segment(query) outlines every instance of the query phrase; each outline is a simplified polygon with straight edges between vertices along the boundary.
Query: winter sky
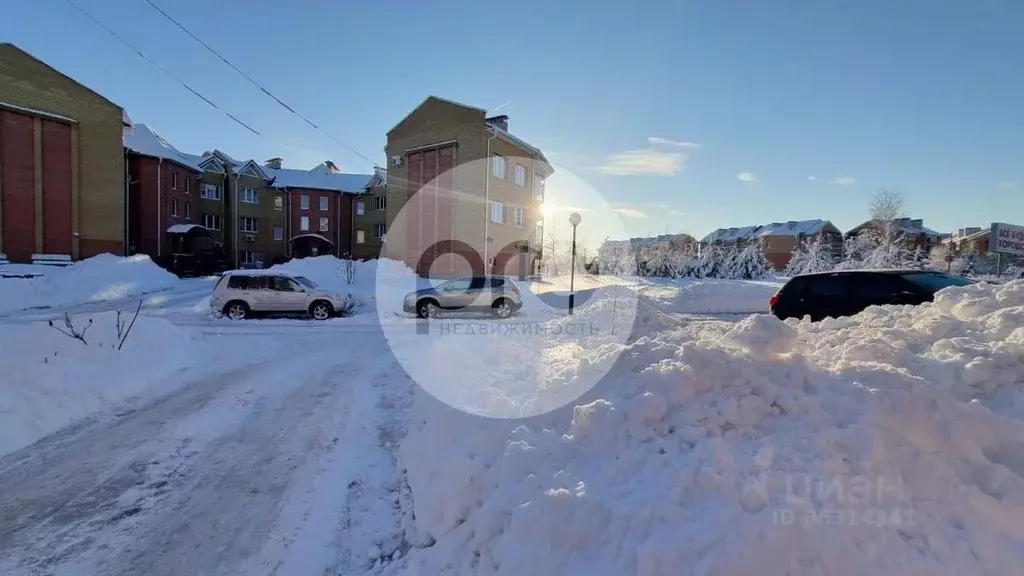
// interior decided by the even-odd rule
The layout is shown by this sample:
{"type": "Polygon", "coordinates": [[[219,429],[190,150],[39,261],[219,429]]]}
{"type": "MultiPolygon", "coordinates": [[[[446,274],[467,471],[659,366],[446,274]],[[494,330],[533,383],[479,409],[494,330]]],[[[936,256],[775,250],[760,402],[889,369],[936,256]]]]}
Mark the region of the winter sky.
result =
{"type": "MultiPolygon", "coordinates": [[[[386,130],[430,93],[509,114],[512,132],[544,149],[560,171],[591,187],[624,224],[610,227],[585,218],[581,231],[590,241],[607,235],[688,232],[700,236],[716,228],[794,219],[827,218],[845,230],[865,219],[870,196],[882,185],[905,193],[911,214],[941,232],[998,220],[1024,224],[1024,82],[1018,68],[1024,49],[1024,2],[927,0],[835,2],[688,1],[643,3],[528,0],[500,7],[469,0],[364,2],[344,0],[152,0],[228,58],[349,147],[382,164],[386,130]]],[[[347,171],[368,171],[370,163],[294,117],[173,26],[143,0],[73,0],[162,65],[260,133],[258,137],[229,120],[109,36],[63,0],[15,0],[0,21],[0,39],[12,41],[127,108],[135,121],[149,123],[178,148],[193,152],[218,147],[237,157],[283,157],[287,167],[310,167],[330,157],[347,171]]],[[[585,197],[560,189],[556,175],[548,197],[568,209],[585,197]]]]}

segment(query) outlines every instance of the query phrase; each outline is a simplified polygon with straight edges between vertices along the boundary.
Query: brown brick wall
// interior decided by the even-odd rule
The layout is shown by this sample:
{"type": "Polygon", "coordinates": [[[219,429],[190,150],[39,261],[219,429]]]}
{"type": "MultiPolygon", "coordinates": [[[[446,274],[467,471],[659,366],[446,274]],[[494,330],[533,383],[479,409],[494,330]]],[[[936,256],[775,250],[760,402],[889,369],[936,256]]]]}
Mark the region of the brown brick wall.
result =
{"type": "Polygon", "coordinates": [[[123,254],[124,226],[124,159],[122,139],[122,109],[116,105],[10,44],[0,44],[0,102],[9,106],[27,108],[72,119],[72,185],[75,196],[72,200],[72,225],[81,234],[78,242],[72,241],[73,256],[83,257],[107,250],[123,254]],[[74,254],[76,243],[81,253],[74,254]]]}

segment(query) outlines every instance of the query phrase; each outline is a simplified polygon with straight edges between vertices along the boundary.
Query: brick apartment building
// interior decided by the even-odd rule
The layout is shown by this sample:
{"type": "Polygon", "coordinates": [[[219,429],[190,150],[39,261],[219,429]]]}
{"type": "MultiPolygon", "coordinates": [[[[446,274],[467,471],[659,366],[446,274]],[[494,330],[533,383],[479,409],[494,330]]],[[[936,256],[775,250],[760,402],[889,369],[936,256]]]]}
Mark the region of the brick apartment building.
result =
{"type": "Polygon", "coordinates": [[[106,252],[125,254],[125,162],[121,139],[127,118],[121,107],[11,44],[0,42],[0,258],[15,262],[30,262],[34,260],[76,260],[106,252]]]}
{"type": "Polygon", "coordinates": [[[508,132],[508,116],[487,117],[485,110],[430,95],[388,132],[385,151],[390,163],[386,183],[386,254],[404,261],[423,275],[445,276],[485,270],[502,274],[529,274],[534,272],[542,255],[543,221],[539,208],[543,198],[545,180],[553,171],[542,152],[508,132]],[[410,201],[415,209],[402,211],[410,201]],[[395,223],[401,214],[399,228],[395,223]]]}
{"type": "Polygon", "coordinates": [[[836,258],[841,257],[843,248],[843,236],[841,231],[829,221],[817,219],[800,221],[774,222],[767,224],[734,228],[720,228],[701,239],[701,244],[713,244],[726,248],[741,248],[753,241],[761,242],[765,256],[776,270],[782,270],[788,266],[795,248],[803,242],[818,237],[828,244],[836,258]]]}

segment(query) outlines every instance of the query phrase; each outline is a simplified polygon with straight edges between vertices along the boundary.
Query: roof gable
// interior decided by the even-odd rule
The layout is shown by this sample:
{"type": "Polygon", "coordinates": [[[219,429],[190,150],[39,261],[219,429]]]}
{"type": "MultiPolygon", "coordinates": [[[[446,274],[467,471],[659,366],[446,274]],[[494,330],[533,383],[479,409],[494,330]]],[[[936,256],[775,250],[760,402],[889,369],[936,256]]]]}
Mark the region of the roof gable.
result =
{"type": "Polygon", "coordinates": [[[431,116],[436,116],[436,111],[446,109],[453,110],[460,110],[471,115],[483,121],[486,116],[486,110],[451,100],[432,95],[430,95],[414,108],[385,133],[389,135],[408,122],[421,112],[429,112],[431,116]]]}

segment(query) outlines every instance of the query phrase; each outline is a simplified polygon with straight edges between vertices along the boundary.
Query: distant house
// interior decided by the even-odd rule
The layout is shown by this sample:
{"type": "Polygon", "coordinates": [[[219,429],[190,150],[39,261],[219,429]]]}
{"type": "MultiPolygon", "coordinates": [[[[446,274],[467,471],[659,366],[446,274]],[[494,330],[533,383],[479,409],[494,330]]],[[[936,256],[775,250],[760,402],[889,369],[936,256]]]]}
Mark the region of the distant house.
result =
{"type": "MultiPolygon", "coordinates": [[[[943,239],[950,236],[925,227],[922,219],[900,218],[892,221],[898,232],[902,234],[908,248],[913,249],[920,248],[927,252],[933,247],[942,243],[943,239]]],[[[885,226],[885,221],[877,220],[868,220],[846,232],[846,238],[854,237],[868,230],[880,230],[885,226]]]]}
{"type": "Polygon", "coordinates": [[[786,269],[796,247],[805,240],[821,237],[830,247],[837,259],[842,254],[843,234],[831,221],[817,219],[800,221],[774,222],[767,224],[734,228],[721,228],[705,236],[701,241],[701,245],[716,245],[725,248],[741,249],[753,241],[761,242],[765,256],[776,270],[786,269]]]}

